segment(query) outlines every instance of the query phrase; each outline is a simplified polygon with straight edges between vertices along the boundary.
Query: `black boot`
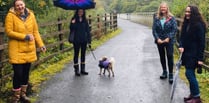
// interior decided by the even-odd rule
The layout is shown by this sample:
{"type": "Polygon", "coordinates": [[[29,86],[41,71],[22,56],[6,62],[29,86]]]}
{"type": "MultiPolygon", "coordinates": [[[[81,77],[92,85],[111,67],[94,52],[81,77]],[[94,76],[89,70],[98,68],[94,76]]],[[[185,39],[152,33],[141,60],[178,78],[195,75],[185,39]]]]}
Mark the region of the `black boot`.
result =
{"type": "Polygon", "coordinates": [[[162,76],[161,74],[160,79],[166,79],[167,77],[167,71],[163,71],[162,76]]]}
{"type": "Polygon", "coordinates": [[[169,83],[172,84],[173,82],[173,74],[171,73],[169,73],[169,83]]]}
{"type": "Polygon", "coordinates": [[[74,67],[74,71],[76,76],[80,76],[79,69],[79,65],[76,65],[75,63],[74,67]]]}
{"type": "Polygon", "coordinates": [[[88,75],[88,72],[85,71],[85,64],[81,64],[81,74],[86,75],[88,75]]]}

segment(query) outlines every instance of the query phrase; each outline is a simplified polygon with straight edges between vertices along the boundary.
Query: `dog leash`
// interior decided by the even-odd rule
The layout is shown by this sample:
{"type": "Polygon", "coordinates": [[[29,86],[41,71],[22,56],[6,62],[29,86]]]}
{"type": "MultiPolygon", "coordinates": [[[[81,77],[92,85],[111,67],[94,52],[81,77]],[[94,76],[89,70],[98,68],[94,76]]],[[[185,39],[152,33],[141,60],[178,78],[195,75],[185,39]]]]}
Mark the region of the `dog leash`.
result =
{"type": "Polygon", "coordinates": [[[92,55],[95,60],[97,60],[95,55],[91,47],[91,45],[88,45],[89,48],[92,55]]]}

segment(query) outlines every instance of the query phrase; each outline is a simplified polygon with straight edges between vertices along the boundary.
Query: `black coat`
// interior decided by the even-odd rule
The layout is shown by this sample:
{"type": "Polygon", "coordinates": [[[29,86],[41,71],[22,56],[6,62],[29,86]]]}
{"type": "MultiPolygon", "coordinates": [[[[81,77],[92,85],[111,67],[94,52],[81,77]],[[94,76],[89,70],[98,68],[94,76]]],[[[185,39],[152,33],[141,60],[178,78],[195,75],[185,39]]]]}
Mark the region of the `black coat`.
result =
{"type": "Polygon", "coordinates": [[[74,32],[75,34],[74,39],[74,43],[89,43],[90,45],[91,41],[91,37],[89,25],[87,21],[85,20],[81,22],[77,21],[75,23],[71,23],[70,26],[70,32],[74,32]]]}
{"type": "Polygon", "coordinates": [[[197,66],[197,62],[199,61],[203,61],[204,52],[205,44],[205,33],[206,31],[204,26],[203,23],[199,22],[195,24],[189,24],[189,22],[186,23],[185,22],[182,28],[182,32],[181,34],[179,46],[184,48],[183,57],[182,55],[182,60],[183,66],[184,64],[186,68],[195,68],[197,66]]]}

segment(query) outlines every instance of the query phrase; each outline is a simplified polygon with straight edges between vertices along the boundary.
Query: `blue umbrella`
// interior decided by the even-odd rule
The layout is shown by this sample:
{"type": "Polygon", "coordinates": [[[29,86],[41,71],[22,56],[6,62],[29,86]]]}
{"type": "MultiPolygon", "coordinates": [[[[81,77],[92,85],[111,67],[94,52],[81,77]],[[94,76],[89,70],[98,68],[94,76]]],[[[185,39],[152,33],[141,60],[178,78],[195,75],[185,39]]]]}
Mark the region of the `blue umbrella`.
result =
{"type": "Polygon", "coordinates": [[[55,6],[68,10],[72,10],[83,9],[90,9],[95,8],[96,2],[95,4],[94,0],[55,0],[53,1],[55,6]]]}

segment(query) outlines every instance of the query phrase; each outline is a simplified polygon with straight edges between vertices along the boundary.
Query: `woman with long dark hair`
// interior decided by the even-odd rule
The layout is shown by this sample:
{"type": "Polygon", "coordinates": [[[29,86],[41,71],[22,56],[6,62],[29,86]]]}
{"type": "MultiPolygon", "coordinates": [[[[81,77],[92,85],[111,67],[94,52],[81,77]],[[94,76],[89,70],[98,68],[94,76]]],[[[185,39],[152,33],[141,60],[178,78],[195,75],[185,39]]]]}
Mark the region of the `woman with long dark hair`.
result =
{"type": "Polygon", "coordinates": [[[182,54],[183,53],[182,59],[182,63],[185,67],[186,68],[186,72],[185,74],[189,82],[190,89],[190,93],[189,97],[185,97],[184,99],[185,103],[201,103],[199,85],[198,87],[198,82],[195,75],[195,68],[203,64],[203,57],[205,45],[205,38],[206,28],[206,24],[203,19],[203,18],[198,9],[198,7],[192,5],[188,5],[185,11],[185,15],[182,27],[182,30],[180,40],[179,50],[182,54]]]}
{"type": "Polygon", "coordinates": [[[155,42],[157,45],[160,57],[160,61],[162,66],[163,72],[161,76],[160,75],[160,79],[166,79],[168,74],[169,78],[169,83],[173,83],[173,63],[174,65],[173,56],[174,50],[173,48],[175,40],[175,35],[177,30],[177,26],[176,21],[173,15],[170,13],[169,8],[167,4],[167,3],[161,3],[160,5],[157,13],[154,17],[153,28],[152,27],[153,33],[153,37],[154,35],[155,42]],[[168,71],[170,72],[167,72],[167,64],[168,66],[168,71]],[[167,59],[168,62],[166,62],[166,57],[167,59]]]}
{"type": "Polygon", "coordinates": [[[87,21],[86,16],[85,10],[82,9],[76,10],[74,16],[71,21],[70,27],[70,31],[75,33],[73,42],[74,52],[74,68],[75,74],[76,76],[80,76],[80,74],[87,75],[88,75],[88,72],[85,71],[85,57],[87,45],[90,46],[91,46],[91,37],[89,27],[89,25],[87,21]],[[81,51],[80,67],[81,71],[79,73],[79,66],[78,61],[79,53],[80,49],[81,51]]]}

